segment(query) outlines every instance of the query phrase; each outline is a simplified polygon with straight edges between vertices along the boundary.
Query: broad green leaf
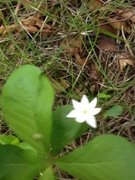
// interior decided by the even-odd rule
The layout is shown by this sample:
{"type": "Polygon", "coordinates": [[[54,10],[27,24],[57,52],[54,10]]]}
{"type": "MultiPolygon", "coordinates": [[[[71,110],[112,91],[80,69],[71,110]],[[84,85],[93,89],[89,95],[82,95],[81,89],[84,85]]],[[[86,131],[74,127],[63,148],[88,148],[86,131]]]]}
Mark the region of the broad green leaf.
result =
{"type": "Polygon", "coordinates": [[[14,130],[17,135],[23,140],[29,143],[41,153],[45,153],[45,149],[49,151],[50,142],[50,138],[52,123],[51,117],[52,115],[52,108],[54,97],[54,93],[49,81],[42,73],[39,68],[32,65],[24,65],[11,74],[5,85],[3,89],[2,96],[2,109],[4,113],[6,121],[12,130],[14,130]]]}
{"type": "Polygon", "coordinates": [[[52,141],[52,152],[55,153],[59,153],[65,145],[66,145],[78,137],[83,133],[90,127],[84,123],[83,124],[81,123],[76,122],[74,119],[68,118],[65,116],[72,110],[72,106],[68,105],[66,105],[64,106],[59,107],[54,111],[53,116],[52,141]]]}
{"type": "Polygon", "coordinates": [[[52,167],[48,167],[43,173],[41,177],[40,176],[39,180],[56,180],[55,176],[54,178],[54,173],[52,167]]]}
{"type": "Polygon", "coordinates": [[[31,150],[35,152],[36,153],[37,153],[36,149],[32,147],[29,143],[25,142],[19,142],[21,143],[17,144],[17,146],[25,150],[31,150]]]}
{"type": "Polygon", "coordinates": [[[35,153],[38,152],[34,149],[36,148],[34,148],[29,144],[26,142],[20,142],[18,138],[12,135],[0,135],[0,144],[5,145],[6,144],[10,144],[15,145],[22,148],[23,149],[35,151],[35,153]]]}
{"type": "Polygon", "coordinates": [[[20,143],[19,139],[16,137],[12,135],[0,135],[0,144],[4,144],[2,145],[7,144],[9,144],[16,145],[20,143]]]}
{"type": "Polygon", "coordinates": [[[38,158],[34,152],[33,151],[25,150],[22,149],[14,145],[0,145],[0,179],[3,180],[33,180],[35,176],[37,176],[44,166],[46,166],[44,161],[38,158]]]}
{"type": "Polygon", "coordinates": [[[83,147],[81,147],[75,150],[68,155],[65,156],[57,160],[57,165],[62,169],[66,171],[70,174],[82,180],[131,180],[135,179],[135,146],[127,141],[126,139],[113,135],[103,135],[98,137],[97,137],[83,147]]]}
{"type": "Polygon", "coordinates": [[[105,118],[110,117],[117,117],[121,115],[123,111],[123,107],[119,105],[115,105],[113,106],[104,113],[104,116],[105,118]]]}

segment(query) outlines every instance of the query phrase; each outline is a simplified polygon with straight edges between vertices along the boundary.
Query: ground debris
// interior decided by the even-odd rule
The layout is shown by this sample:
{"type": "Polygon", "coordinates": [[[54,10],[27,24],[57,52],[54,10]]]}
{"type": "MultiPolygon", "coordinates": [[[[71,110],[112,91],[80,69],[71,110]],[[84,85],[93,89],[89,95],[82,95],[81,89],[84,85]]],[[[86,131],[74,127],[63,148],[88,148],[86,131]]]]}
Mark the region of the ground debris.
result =
{"type": "Polygon", "coordinates": [[[27,18],[19,20],[18,22],[10,25],[1,25],[0,28],[0,34],[3,36],[7,34],[8,33],[16,32],[20,32],[24,30],[29,32],[30,33],[34,33],[39,32],[43,35],[49,34],[54,32],[54,27],[50,26],[52,25],[47,25],[44,21],[39,18],[41,17],[37,17],[34,15],[32,16],[30,16],[27,18]]]}
{"type": "Polygon", "coordinates": [[[133,57],[128,53],[120,53],[122,54],[117,54],[117,59],[120,70],[123,71],[126,66],[129,65],[134,67],[135,65],[135,57],[133,57]]]}
{"type": "Polygon", "coordinates": [[[86,61],[86,57],[83,57],[83,36],[78,36],[74,37],[70,37],[65,39],[64,40],[61,44],[61,46],[67,53],[71,53],[69,54],[74,57],[77,64],[78,63],[79,65],[83,65],[86,61]]]}
{"type": "Polygon", "coordinates": [[[105,36],[101,36],[103,37],[97,41],[97,47],[101,50],[107,52],[112,52],[117,51],[117,45],[116,41],[112,38],[104,35],[105,36]]]}

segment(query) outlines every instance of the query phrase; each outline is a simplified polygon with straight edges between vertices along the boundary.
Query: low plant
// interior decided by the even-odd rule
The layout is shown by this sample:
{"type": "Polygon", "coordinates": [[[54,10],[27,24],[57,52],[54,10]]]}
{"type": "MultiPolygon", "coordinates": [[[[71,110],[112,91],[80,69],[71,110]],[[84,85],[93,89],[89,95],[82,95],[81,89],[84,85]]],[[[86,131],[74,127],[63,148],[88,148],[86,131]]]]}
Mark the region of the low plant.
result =
{"type": "Polygon", "coordinates": [[[70,105],[66,105],[58,107],[53,111],[54,95],[55,97],[54,91],[48,78],[44,76],[39,68],[32,65],[24,65],[13,72],[5,84],[2,92],[1,103],[2,110],[4,114],[6,122],[16,135],[0,135],[0,179],[3,180],[19,180],[17,179],[28,180],[36,179],[43,180],[43,179],[50,180],[57,179],[57,170],[60,169],[79,179],[86,180],[131,180],[135,179],[135,146],[124,138],[114,135],[107,134],[98,136],[86,144],[80,147],[77,147],[74,151],[62,156],[62,151],[65,146],[86,132],[89,127],[89,125],[95,128],[97,127],[95,115],[101,111],[101,109],[96,107],[97,100],[96,98],[89,103],[88,98],[84,95],[80,103],[72,99],[73,107],[70,105]]]}

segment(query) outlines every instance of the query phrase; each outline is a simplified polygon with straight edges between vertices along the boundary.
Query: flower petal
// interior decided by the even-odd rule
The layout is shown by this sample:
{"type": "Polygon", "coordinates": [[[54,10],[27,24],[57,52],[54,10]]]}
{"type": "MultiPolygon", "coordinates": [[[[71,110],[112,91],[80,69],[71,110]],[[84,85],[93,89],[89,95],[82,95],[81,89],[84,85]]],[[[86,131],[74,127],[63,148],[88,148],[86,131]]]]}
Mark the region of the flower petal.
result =
{"type": "Polygon", "coordinates": [[[69,114],[68,113],[66,117],[71,118],[76,118],[77,114],[76,110],[72,110],[69,114]]]}
{"type": "Polygon", "coordinates": [[[89,108],[92,109],[94,109],[96,106],[97,102],[97,98],[94,98],[89,104],[89,108]]]}
{"type": "Polygon", "coordinates": [[[101,110],[101,108],[95,108],[94,110],[93,108],[92,115],[94,115],[98,114],[101,110]]]}
{"type": "Polygon", "coordinates": [[[89,101],[86,95],[83,95],[82,99],[81,100],[81,105],[84,106],[88,106],[89,105],[89,101]]]}
{"type": "Polygon", "coordinates": [[[86,123],[87,121],[87,124],[94,128],[97,128],[96,118],[93,116],[89,116],[91,117],[87,118],[86,123]]]}
{"type": "Polygon", "coordinates": [[[85,120],[83,116],[81,117],[82,116],[77,116],[76,119],[77,122],[81,123],[85,121],[85,120]]]}
{"type": "Polygon", "coordinates": [[[74,109],[79,109],[80,107],[80,102],[77,101],[73,99],[72,102],[74,109]]]}

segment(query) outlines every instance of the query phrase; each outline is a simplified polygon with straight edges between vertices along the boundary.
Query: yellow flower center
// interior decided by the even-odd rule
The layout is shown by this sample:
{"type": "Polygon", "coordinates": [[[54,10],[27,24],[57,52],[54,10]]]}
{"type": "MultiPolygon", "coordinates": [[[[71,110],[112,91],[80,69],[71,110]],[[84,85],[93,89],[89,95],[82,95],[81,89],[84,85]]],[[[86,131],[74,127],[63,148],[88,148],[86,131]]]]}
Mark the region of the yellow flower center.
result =
{"type": "Polygon", "coordinates": [[[83,114],[87,114],[88,112],[85,108],[83,111],[83,114]]]}

